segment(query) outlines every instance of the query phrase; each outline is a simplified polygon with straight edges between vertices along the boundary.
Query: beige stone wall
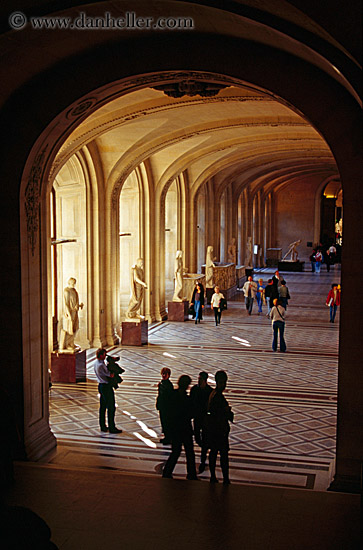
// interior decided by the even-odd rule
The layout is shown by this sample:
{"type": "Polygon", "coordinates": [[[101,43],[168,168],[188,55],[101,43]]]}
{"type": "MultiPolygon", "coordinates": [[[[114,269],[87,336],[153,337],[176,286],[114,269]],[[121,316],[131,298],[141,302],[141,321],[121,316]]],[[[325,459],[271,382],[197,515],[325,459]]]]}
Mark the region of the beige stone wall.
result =
{"type": "Polygon", "coordinates": [[[274,214],[275,226],[275,241],[274,246],[282,248],[282,257],[287,252],[289,244],[299,239],[303,242],[297,248],[299,259],[307,262],[312,249],[306,246],[307,242],[314,242],[315,208],[315,196],[321,182],[321,179],[317,177],[305,177],[287,186],[276,192],[275,197],[275,210],[274,214]]]}

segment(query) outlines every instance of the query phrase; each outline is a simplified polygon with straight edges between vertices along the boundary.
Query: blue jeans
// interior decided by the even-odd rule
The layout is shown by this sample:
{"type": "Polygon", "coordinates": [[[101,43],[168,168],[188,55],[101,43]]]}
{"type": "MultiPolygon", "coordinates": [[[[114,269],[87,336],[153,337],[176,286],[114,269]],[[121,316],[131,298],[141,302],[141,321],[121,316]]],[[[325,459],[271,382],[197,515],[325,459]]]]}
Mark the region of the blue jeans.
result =
{"type": "Polygon", "coordinates": [[[254,298],[252,297],[245,297],[245,301],[246,309],[250,315],[252,312],[252,310],[254,298]]]}
{"type": "Polygon", "coordinates": [[[270,301],[270,297],[266,297],[267,309],[267,311],[268,309],[267,314],[269,314],[271,310],[270,301]]]}
{"type": "Polygon", "coordinates": [[[262,313],[262,305],[263,301],[262,297],[260,293],[258,293],[257,295],[256,293],[256,298],[258,306],[258,312],[261,313],[262,313]]]}
{"type": "Polygon", "coordinates": [[[282,303],[282,305],[285,309],[286,311],[288,303],[288,299],[285,297],[281,297],[280,299],[282,303]]]}
{"type": "Polygon", "coordinates": [[[315,267],[315,271],[316,273],[320,273],[321,266],[321,262],[316,262],[315,267]]]}
{"type": "Polygon", "coordinates": [[[195,313],[195,317],[196,321],[201,319],[201,302],[199,301],[195,301],[194,306],[195,313]]]}
{"type": "Polygon", "coordinates": [[[334,304],[330,306],[330,321],[333,322],[334,322],[336,314],[337,309],[337,305],[335,304],[334,304]]]}
{"type": "Polygon", "coordinates": [[[273,340],[272,347],[273,351],[277,351],[278,336],[278,332],[280,332],[280,351],[285,353],[286,349],[286,344],[284,338],[284,333],[285,323],[282,321],[274,321],[273,326],[273,340]]]}

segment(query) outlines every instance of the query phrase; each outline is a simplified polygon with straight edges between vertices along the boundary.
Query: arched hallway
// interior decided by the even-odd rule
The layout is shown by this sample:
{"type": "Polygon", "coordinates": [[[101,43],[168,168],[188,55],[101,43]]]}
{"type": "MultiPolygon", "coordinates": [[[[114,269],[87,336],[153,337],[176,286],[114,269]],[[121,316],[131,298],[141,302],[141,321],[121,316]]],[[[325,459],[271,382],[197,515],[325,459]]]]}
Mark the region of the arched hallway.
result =
{"type": "MultiPolygon", "coordinates": [[[[196,326],[190,321],[183,323],[172,322],[156,323],[149,329],[149,345],[141,347],[109,347],[110,354],[120,356],[120,363],[125,370],[123,383],[116,392],[118,407],[115,419],[124,432],[118,436],[99,432],[97,387],[93,370],[94,349],[88,351],[88,382],[75,384],[54,384],[50,391],[50,422],[58,443],[57,451],[43,459],[53,464],[158,475],[169,453],[169,447],[164,448],[160,443],[160,422],[155,408],[156,388],[162,366],[171,367],[173,383],[182,374],[189,374],[195,385],[199,371],[206,370],[212,375],[219,369],[225,369],[230,375],[226,393],[235,413],[235,421],[231,431],[231,479],[238,482],[324,490],[328,488],[334,473],[336,418],[339,316],[335,325],[328,323],[329,315],[325,302],[331,283],[340,281],[340,266],[335,265],[329,273],[283,273],[292,298],[288,307],[286,337],[288,352],[284,355],[271,351],[271,322],[264,314],[258,317],[256,303],[252,316],[247,316],[241,292],[230,302],[219,327],[215,327],[210,308],[206,310],[202,323],[196,326]]],[[[265,283],[274,270],[266,268],[255,274],[255,281],[260,275],[265,283]]],[[[184,459],[176,468],[176,477],[185,478],[184,459]]],[[[209,480],[208,470],[200,478],[209,480]]],[[[200,452],[196,449],[197,461],[200,452]]]]}

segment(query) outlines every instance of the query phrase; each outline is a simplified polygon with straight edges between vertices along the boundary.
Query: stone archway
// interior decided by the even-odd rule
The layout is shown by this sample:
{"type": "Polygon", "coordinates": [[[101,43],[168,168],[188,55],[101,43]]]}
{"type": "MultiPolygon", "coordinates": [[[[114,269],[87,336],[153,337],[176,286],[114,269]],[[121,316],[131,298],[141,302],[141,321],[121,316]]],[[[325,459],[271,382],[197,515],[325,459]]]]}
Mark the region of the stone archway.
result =
{"type": "MultiPolygon", "coordinates": [[[[17,213],[12,223],[15,229],[18,220],[22,219],[22,245],[28,252],[23,259],[23,288],[21,305],[19,280],[15,284],[20,296],[16,298],[15,326],[21,333],[21,309],[24,328],[31,326],[33,333],[28,335],[31,346],[24,342],[22,351],[17,352],[17,380],[21,377],[21,353],[24,358],[24,378],[19,387],[24,387],[25,441],[29,456],[36,456],[54,444],[49,435],[46,401],[32,402],[32,396],[43,395],[46,387],[45,370],[48,355],[42,319],[48,317],[47,304],[41,297],[48,296],[47,284],[40,295],[39,284],[47,268],[48,257],[39,248],[39,237],[44,238],[47,234],[44,190],[41,184],[47,178],[56,153],[66,136],[98,103],[104,100],[99,92],[105,84],[105,73],[109,82],[114,82],[113,93],[118,93],[119,75],[111,63],[102,66],[102,71],[94,70],[95,62],[112,58],[110,45],[106,53],[103,47],[65,60],[62,66],[53,66],[47,73],[66,75],[68,70],[77,76],[77,82],[65,88],[64,93],[57,92],[51,80],[44,79],[46,73],[39,69],[39,80],[26,83],[13,95],[2,114],[8,126],[26,126],[21,138],[10,147],[9,157],[1,164],[4,181],[20,180],[20,168],[14,169],[15,158],[21,168],[29,158],[24,171],[20,205],[18,210],[19,190],[7,197],[7,203],[17,213]],[[39,88],[47,99],[48,109],[33,123],[31,114],[21,104],[39,88]],[[50,122],[55,121],[60,111],[66,116],[56,129],[50,122]],[[30,155],[29,151],[44,128],[48,128],[38,140],[30,155]],[[29,272],[37,274],[34,280],[29,280],[29,272]],[[36,323],[28,325],[33,318],[36,323]]],[[[360,186],[361,179],[359,107],[348,91],[322,69],[286,53],[241,39],[203,36],[203,52],[195,63],[193,77],[200,71],[207,70],[209,74],[229,75],[224,79],[238,83],[248,81],[283,98],[307,117],[323,136],[333,152],[338,164],[344,190],[344,207],[350,218],[345,225],[346,248],[344,254],[343,286],[349,287],[358,275],[361,244],[354,220],[359,218],[360,186]],[[309,93],[306,82],[314,81],[314,97],[309,93]],[[227,47],[230,54],[227,58],[223,53],[227,47]],[[288,75],[284,72],[287,65],[290,69],[288,75]]],[[[353,297],[347,296],[342,307],[342,331],[340,361],[340,414],[338,422],[338,465],[339,475],[357,479],[360,461],[358,430],[361,406],[359,399],[353,396],[351,380],[359,375],[353,364],[359,364],[360,354],[357,343],[359,339],[359,323],[351,329],[350,318],[360,319],[359,308],[353,297]]],[[[140,40],[131,59],[125,61],[123,75],[135,75],[134,86],[144,86],[146,70],[157,71],[150,74],[156,84],[160,84],[160,70],[168,70],[172,66],[182,71],[190,64],[185,49],[184,37],[168,37],[168,43],[173,46],[169,52],[155,40],[140,40]],[[137,55],[146,49],[151,52],[147,67],[142,55],[137,55]]],[[[14,267],[19,268],[19,236],[13,242],[13,249],[8,248],[8,257],[14,267]]],[[[187,42],[188,48],[199,48],[198,41],[201,37],[196,34],[187,42]]],[[[14,335],[11,340],[15,349],[19,341],[14,335]]],[[[175,73],[169,73],[171,81],[177,77],[175,73]]]]}

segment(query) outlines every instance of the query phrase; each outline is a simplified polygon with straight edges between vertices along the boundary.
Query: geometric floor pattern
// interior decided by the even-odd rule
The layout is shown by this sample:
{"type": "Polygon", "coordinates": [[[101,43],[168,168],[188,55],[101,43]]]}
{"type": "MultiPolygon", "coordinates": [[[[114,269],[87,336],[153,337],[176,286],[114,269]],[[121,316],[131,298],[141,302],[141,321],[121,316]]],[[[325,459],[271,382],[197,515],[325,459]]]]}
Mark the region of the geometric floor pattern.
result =
{"type": "MultiPolygon", "coordinates": [[[[158,476],[170,451],[159,443],[160,425],[155,405],[157,383],[163,366],[170,366],[174,385],[181,374],[189,374],[195,385],[200,370],[210,372],[210,384],[214,383],[213,374],[220,369],[226,370],[229,378],[225,394],[234,412],[234,422],[231,426],[230,441],[230,474],[233,482],[308,488],[323,490],[327,488],[334,472],[336,420],[339,313],[334,324],[329,323],[329,312],[325,302],[331,283],[340,281],[340,272],[336,266],[328,273],[284,273],[291,297],[286,316],[286,332],[287,354],[273,353],[271,323],[265,314],[259,315],[255,306],[251,317],[245,313],[242,292],[229,302],[220,326],[216,327],[210,309],[206,310],[201,324],[170,322],[157,323],[150,327],[148,346],[108,348],[109,353],[120,356],[124,382],[116,392],[117,407],[116,422],[124,431],[118,435],[99,432],[97,386],[93,369],[95,350],[87,350],[87,383],[53,384],[50,393],[50,422],[58,443],[57,451],[45,459],[48,463],[111,469],[158,476]]],[[[175,470],[175,477],[185,477],[185,458],[183,454],[175,470]]],[[[256,274],[266,282],[271,275],[271,270],[265,269],[256,274]]],[[[205,472],[200,479],[209,479],[209,472],[205,472]]],[[[196,446],[196,458],[198,463],[199,451],[196,446]]]]}

